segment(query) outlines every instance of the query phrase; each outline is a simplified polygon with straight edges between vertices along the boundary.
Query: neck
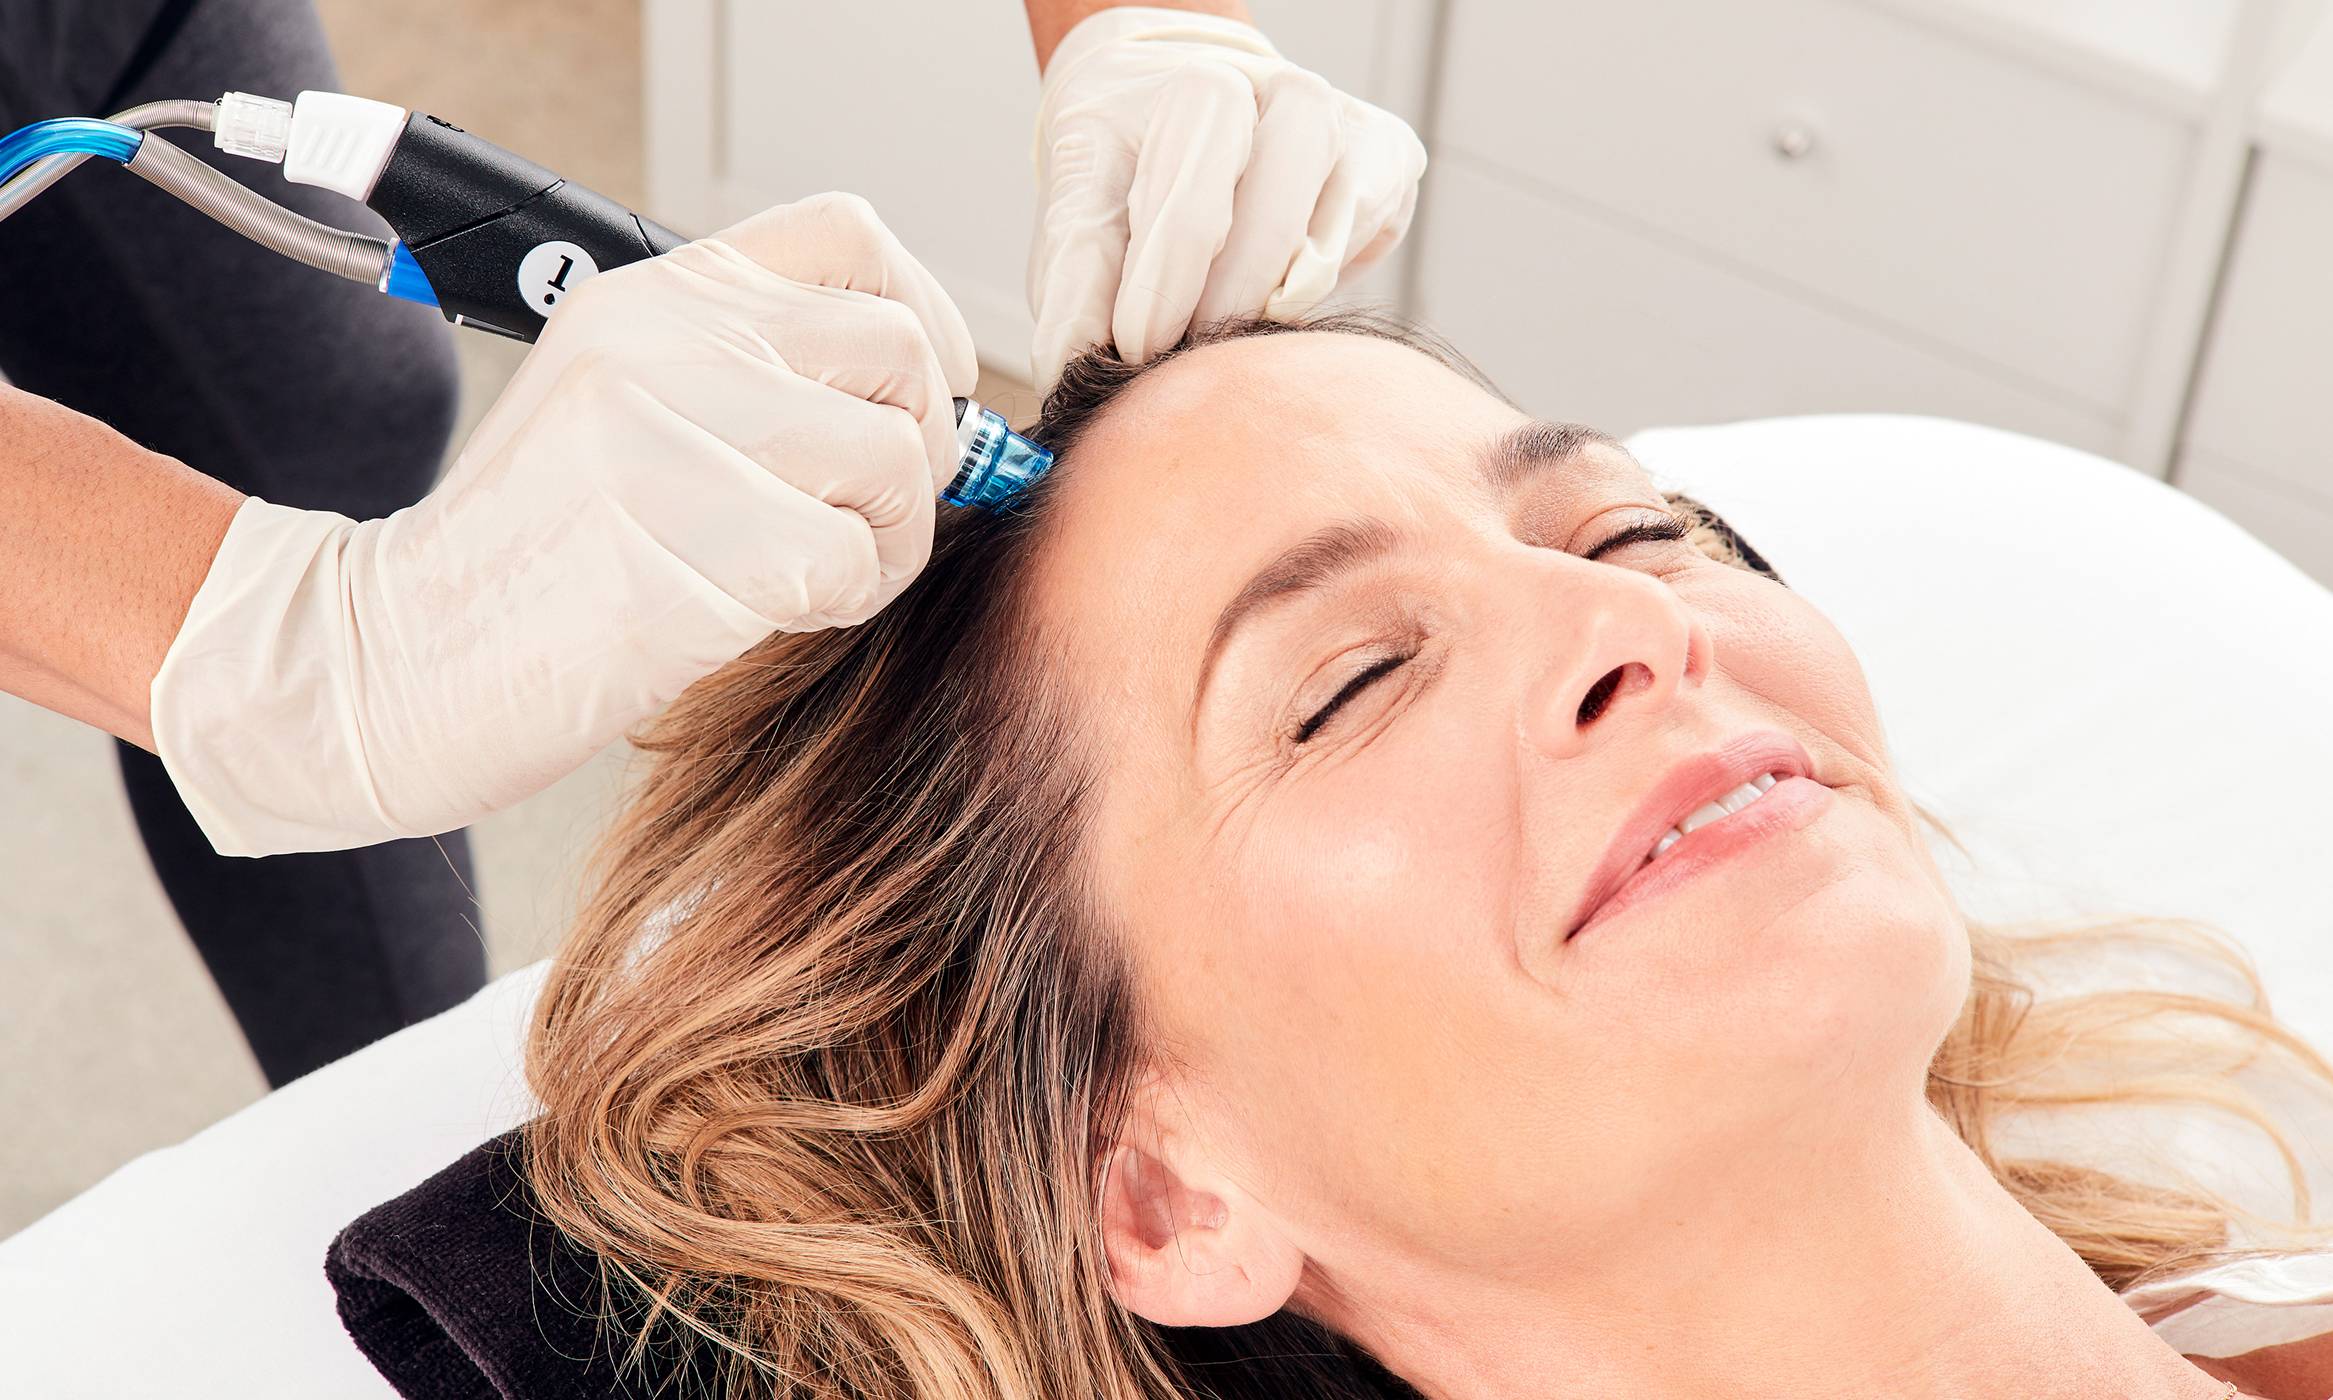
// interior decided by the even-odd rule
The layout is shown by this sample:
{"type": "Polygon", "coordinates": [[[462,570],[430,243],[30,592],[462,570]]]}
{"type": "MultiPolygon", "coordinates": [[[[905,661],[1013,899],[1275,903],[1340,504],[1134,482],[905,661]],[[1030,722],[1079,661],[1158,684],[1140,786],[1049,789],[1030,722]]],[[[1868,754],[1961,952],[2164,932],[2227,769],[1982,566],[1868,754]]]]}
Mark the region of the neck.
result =
{"type": "Polygon", "coordinates": [[[1731,1159],[1722,1181],[1660,1194],[1657,1206],[1600,1241],[1581,1242],[1536,1279],[1485,1281],[1450,1270],[1395,1268],[1371,1274],[1399,1281],[1383,1306],[1353,1289],[1322,1309],[1325,1318],[1427,1394],[1445,1400],[1576,1394],[1631,1400],[1703,1395],[1804,1400],[1885,1395],[1910,1400],[2016,1395],[2031,1400],[2212,1400],[2225,1389],[2156,1336],[2075,1254],[2004,1191],[1977,1157],[1923,1104],[1891,1129],[1867,1118],[1815,1142],[1775,1143],[1770,1160],[1731,1159]]]}

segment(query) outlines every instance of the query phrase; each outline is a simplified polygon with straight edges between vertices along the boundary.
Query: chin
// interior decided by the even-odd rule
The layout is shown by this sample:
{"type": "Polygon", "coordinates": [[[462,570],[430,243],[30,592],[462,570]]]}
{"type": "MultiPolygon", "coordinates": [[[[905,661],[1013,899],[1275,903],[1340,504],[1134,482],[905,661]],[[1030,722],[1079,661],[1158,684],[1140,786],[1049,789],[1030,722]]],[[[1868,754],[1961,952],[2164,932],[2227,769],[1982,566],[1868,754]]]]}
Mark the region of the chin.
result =
{"type": "Polygon", "coordinates": [[[1927,1067],[1964,1006],[1970,988],[1971,954],[1967,926],[1952,903],[1926,882],[1874,874],[1833,887],[1788,922],[1784,940],[1803,951],[1796,999],[1800,1017],[1792,1036],[1803,1055],[1834,1059],[1843,1044],[1861,1047],[1858,1056],[1886,1075],[1924,1086],[1927,1067]]]}
{"type": "Polygon", "coordinates": [[[1958,1016],[1970,988],[1971,960],[1967,926],[1944,893],[1914,869],[1883,864],[1862,866],[1792,902],[1757,925],[1700,944],[1720,954],[1664,970],[1665,996],[1678,1009],[1671,1023],[1709,1084],[1704,1103],[1735,1103],[1744,1115],[1790,1117],[1815,1107],[1853,1117],[1924,1094],[1927,1067],[1958,1016]]]}

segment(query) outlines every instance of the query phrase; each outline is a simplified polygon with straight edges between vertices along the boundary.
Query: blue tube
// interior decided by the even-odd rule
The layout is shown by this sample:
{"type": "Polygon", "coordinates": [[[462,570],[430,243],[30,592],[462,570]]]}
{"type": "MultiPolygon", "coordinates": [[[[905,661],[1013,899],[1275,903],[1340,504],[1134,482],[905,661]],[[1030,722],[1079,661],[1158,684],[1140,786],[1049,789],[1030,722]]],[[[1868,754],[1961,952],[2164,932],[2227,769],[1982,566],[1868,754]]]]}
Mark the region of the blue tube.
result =
{"type": "Polygon", "coordinates": [[[84,118],[59,118],[30,123],[0,139],[0,182],[12,178],[28,165],[53,155],[71,153],[101,156],[124,163],[134,155],[144,135],[137,130],[106,121],[84,118]]]}
{"type": "Polygon", "coordinates": [[[426,275],[405,244],[400,241],[392,244],[390,266],[384,275],[379,289],[389,295],[433,307],[441,305],[426,275]]]}

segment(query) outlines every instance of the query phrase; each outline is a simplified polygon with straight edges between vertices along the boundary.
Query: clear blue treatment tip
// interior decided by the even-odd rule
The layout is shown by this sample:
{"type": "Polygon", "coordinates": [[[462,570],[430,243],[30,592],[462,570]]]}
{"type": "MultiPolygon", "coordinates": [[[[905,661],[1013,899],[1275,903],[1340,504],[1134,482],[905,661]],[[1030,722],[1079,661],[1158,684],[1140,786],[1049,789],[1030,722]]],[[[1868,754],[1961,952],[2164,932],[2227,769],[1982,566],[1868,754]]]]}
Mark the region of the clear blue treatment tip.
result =
{"type": "Polygon", "coordinates": [[[1053,464],[1052,452],[1011,429],[1004,418],[989,408],[967,399],[956,399],[960,467],[956,476],[941,496],[950,505],[994,509],[1041,477],[1053,464]]]}

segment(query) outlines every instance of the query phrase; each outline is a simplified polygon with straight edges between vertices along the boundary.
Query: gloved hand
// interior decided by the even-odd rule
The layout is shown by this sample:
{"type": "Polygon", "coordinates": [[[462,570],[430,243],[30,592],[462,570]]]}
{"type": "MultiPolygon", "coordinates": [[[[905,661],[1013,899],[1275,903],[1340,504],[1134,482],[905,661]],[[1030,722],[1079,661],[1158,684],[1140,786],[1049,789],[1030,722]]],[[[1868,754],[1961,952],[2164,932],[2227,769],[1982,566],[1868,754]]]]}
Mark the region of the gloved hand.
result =
{"type": "Polygon", "coordinates": [[[1234,20],[1168,9],[1121,6],[1096,13],[1072,28],[1049,59],[1041,92],[1037,132],[1038,223],[1028,278],[1036,325],[1032,369],[1040,389],[1049,387],[1069,359],[1095,342],[1114,342],[1121,357],[1141,362],[1181,338],[1190,325],[1237,313],[1292,318],[1328,297],[1344,272],[1363,269],[1399,241],[1411,222],[1426,158],[1422,143],[1400,118],[1347,95],[1282,57],[1257,29],[1234,20]]]}
{"type": "Polygon", "coordinates": [[[900,591],[928,560],[938,493],[957,459],[951,394],[971,391],[976,370],[971,337],[956,307],[859,198],[830,194],[766,212],[702,242],[594,277],[571,293],[436,490],[389,519],[364,523],[247,500],[234,521],[150,689],[156,749],[213,845],[229,855],[331,849],[452,829],[544,788],[698,679],[776,631],[860,622],[900,591]]]}

